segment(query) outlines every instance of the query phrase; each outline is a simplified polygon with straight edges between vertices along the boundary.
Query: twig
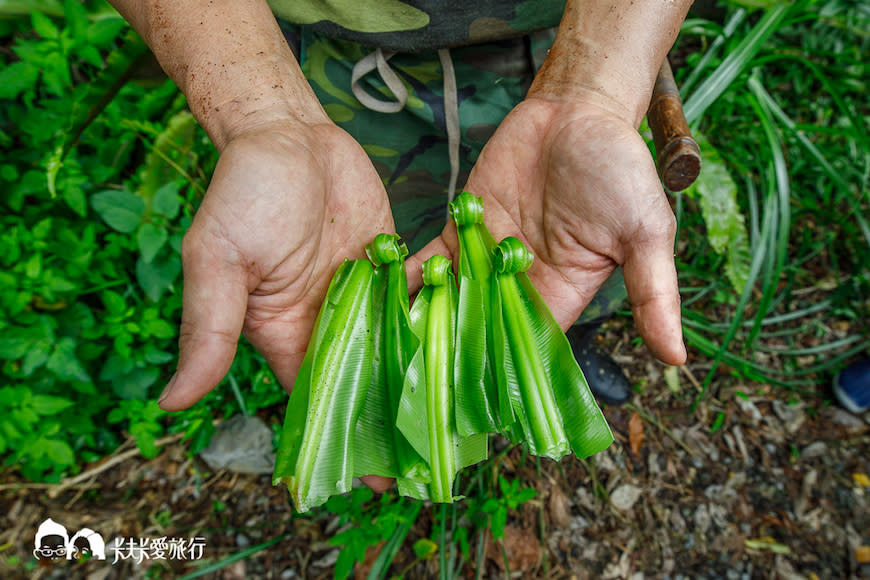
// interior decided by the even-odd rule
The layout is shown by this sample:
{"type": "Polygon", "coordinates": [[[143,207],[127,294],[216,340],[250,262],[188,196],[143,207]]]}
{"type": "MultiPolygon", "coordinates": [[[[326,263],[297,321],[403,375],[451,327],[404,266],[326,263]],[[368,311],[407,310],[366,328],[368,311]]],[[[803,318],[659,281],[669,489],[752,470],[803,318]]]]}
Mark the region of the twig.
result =
{"type": "Polygon", "coordinates": [[[631,403],[625,404],[625,407],[635,411],[646,420],[654,425],[673,440],[688,453],[694,458],[697,454],[681,440],[677,437],[666,427],[660,422],[645,411],[631,403]]]}
{"type": "MultiPolygon", "coordinates": [[[[90,479],[116,465],[140,454],[139,448],[135,448],[114,456],[103,463],[93,468],[78,475],[64,480],[60,483],[53,486],[48,493],[49,497],[54,498],[62,492],[70,487],[90,479]]],[[[155,441],[155,446],[160,447],[180,440],[184,435],[184,433],[179,433],[161,438],[155,441]]]]}
{"type": "Polygon", "coordinates": [[[700,393],[702,390],[702,386],[700,383],[688,367],[688,366],[684,364],[679,367],[685,376],[686,375],[689,380],[700,393]]]}

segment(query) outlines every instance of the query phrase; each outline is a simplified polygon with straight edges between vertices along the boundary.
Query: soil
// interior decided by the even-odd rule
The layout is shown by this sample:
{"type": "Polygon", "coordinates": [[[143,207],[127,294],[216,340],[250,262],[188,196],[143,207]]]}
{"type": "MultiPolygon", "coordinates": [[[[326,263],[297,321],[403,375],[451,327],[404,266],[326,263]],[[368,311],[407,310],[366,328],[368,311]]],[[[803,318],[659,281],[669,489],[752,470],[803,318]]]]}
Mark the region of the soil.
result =
{"type": "MultiPolygon", "coordinates": [[[[483,538],[484,569],[465,564],[462,578],[633,579],[803,579],[870,578],[870,414],[860,417],[842,410],[825,394],[797,394],[767,385],[746,383],[723,367],[696,408],[692,408],[711,363],[696,355],[681,369],[668,369],[632,341],[634,329],[618,321],[609,325],[601,343],[624,367],[638,391],[628,405],[604,409],[617,440],[608,450],[588,460],[532,461],[516,447],[505,454],[497,469],[508,480],[518,479],[537,490],[537,496],[509,513],[504,539],[483,538]]],[[[338,550],[328,542],[338,527],[337,516],[322,511],[318,517],[294,516],[284,487],[272,487],[269,475],[247,475],[209,468],[201,458],[189,458],[185,445],[175,439],[154,460],[144,460],[129,443],[98,464],[88,466],[74,486],[35,485],[6,470],[0,490],[0,578],[177,578],[234,555],[240,559],[201,577],[231,580],[246,578],[332,578],[338,550]],[[87,527],[100,532],[109,546],[114,538],[202,538],[206,545],[202,558],[124,560],[114,563],[111,549],[107,561],[37,561],[31,553],[38,524],[49,517],[73,530],[87,527]],[[116,462],[97,473],[107,461],[116,462]]],[[[416,540],[432,536],[433,506],[424,504],[390,570],[407,578],[438,578],[438,558],[419,562],[411,547],[416,540]]],[[[379,547],[356,570],[356,577],[364,579],[379,547]]],[[[280,422],[282,408],[261,413],[266,422],[280,422]]]]}

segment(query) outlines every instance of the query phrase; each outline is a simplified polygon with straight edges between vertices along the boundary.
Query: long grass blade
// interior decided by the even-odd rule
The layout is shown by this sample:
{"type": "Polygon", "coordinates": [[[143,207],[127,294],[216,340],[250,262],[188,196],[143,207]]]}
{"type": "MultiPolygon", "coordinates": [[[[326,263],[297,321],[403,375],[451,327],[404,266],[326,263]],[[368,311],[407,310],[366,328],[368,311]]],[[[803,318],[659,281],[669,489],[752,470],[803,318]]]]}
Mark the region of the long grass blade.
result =
{"type": "Polygon", "coordinates": [[[783,3],[774,6],[765,14],[752,30],[736,48],[723,61],[714,71],[691,95],[687,100],[684,107],[684,112],[688,123],[692,124],[700,118],[711,104],[717,100],[731,85],[738,75],[746,70],[767,39],[780,28],[789,12],[791,4],[783,3]]]}
{"type": "Polygon", "coordinates": [[[748,12],[743,8],[739,8],[730,18],[724,27],[720,35],[716,37],[713,42],[697,64],[692,69],[688,77],[681,83],[680,88],[681,97],[685,99],[699,79],[701,75],[708,67],[710,63],[718,54],[720,49],[727,39],[731,38],[739,25],[743,22],[748,12]]]}

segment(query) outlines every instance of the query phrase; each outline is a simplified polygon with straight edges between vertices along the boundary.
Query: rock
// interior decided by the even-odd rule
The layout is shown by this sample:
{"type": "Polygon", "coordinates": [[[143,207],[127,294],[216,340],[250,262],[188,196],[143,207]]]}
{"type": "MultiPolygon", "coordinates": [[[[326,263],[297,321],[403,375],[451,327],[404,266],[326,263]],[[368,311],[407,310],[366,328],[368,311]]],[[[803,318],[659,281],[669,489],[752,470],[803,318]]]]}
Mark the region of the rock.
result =
{"type": "Polygon", "coordinates": [[[338,558],[340,551],[339,549],[331,549],[326,555],[319,559],[312,562],[310,566],[317,568],[332,568],[335,564],[338,558]]]}
{"type": "Polygon", "coordinates": [[[833,407],[824,410],[821,414],[823,419],[833,424],[845,427],[851,431],[859,431],[865,429],[865,424],[862,419],[842,409],[833,407]]]}
{"type": "Polygon", "coordinates": [[[643,491],[640,487],[630,484],[623,484],[615,489],[610,495],[610,503],[617,509],[621,511],[629,511],[640,497],[643,491]]]}
{"type": "Polygon", "coordinates": [[[222,570],[219,577],[223,580],[243,580],[248,577],[244,559],[229,565],[222,570]]]}
{"type": "Polygon", "coordinates": [[[735,397],[734,399],[743,414],[744,413],[749,418],[753,425],[757,426],[760,422],[762,418],[762,415],[753,401],[739,397],[735,397]]]}
{"type": "Polygon", "coordinates": [[[712,520],[710,513],[708,504],[705,503],[698,506],[693,516],[693,520],[696,530],[702,534],[706,534],[710,527],[712,520]]]}
{"type": "Polygon", "coordinates": [[[272,432],[260,418],[238,415],[219,424],[209,446],[199,454],[213,470],[228,469],[235,472],[253,474],[273,473],[275,458],[272,442],[272,432]]]}
{"type": "Polygon", "coordinates": [[[772,402],[773,411],[782,422],[787,433],[792,434],[796,433],[800,428],[806,419],[806,415],[803,409],[803,405],[790,405],[781,400],[777,399],[772,402]]]}
{"type": "Polygon", "coordinates": [[[806,446],[801,452],[801,457],[806,460],[826,456],[829,452],[828,447],[826,443],[821,441],[817,441],[806,446]]]}

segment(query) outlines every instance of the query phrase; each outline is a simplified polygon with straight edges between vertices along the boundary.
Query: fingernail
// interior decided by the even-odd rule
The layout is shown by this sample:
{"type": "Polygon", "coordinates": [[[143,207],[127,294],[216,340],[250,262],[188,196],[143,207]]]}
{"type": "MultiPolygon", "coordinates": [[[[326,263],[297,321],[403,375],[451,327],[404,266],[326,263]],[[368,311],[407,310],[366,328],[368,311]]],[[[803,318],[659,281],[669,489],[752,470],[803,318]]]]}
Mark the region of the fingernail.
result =
{"type": "Polygon", "coordinates": [[[158,405],[164,402],[165,399],[170,395],[173,388],[175,384],[177,378],[177,374],[174,374],[161,394],[158,400],[158,405]]]}

